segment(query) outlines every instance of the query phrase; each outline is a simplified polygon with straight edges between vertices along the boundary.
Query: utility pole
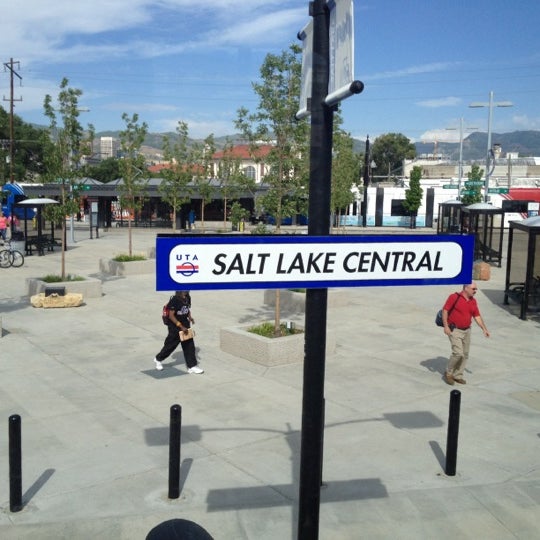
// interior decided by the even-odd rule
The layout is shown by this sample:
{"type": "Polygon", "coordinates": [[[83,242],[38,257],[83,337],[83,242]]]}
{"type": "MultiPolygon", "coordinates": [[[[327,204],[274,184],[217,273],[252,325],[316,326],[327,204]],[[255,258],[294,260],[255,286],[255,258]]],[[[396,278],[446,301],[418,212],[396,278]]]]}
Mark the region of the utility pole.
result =
{"type": "Polygon", "coordinates": [[[18,99],[14,99],[14,76],[18,77],[21,82],[22,78],[15,70],[15,64],[19,70],[21,64],[17,61],[15,62],[11,57],[10,62],[4,63],[4,69],[10,71],[10,99],[3,98],[4,101],[10,101],[10,152],[9,156],[10,160],[10,183],[14,184],[14,101],[22,101],[22,97],[18,99]]]}

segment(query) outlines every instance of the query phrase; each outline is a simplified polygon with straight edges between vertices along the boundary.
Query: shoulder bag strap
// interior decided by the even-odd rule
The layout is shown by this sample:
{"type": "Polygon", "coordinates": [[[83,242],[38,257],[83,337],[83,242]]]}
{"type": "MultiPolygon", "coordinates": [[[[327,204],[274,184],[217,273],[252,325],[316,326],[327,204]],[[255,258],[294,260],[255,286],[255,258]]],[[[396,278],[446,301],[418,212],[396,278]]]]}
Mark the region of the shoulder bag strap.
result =
{"type": "Polygon", "coordinates": [[[459,292],[454,293],[457,295],[456,301],[454,303],[452,307],[448,312],[448,317],[450,314],[453,310],[457,304],[461,295],[459,292]]]}

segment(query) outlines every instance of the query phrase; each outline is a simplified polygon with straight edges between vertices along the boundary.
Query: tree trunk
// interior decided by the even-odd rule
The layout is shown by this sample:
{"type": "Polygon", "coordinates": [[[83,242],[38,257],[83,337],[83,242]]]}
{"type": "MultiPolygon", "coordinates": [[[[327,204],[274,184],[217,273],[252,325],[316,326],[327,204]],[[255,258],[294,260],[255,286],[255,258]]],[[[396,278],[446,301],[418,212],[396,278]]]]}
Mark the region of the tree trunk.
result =
{"type": "Polygon", "coordinates": [[[280,322],[280,290],[276,288],[275,307],[275,314],[274,329],[274,333],[275,337],[280,337],[281,333],[280,322]]]}

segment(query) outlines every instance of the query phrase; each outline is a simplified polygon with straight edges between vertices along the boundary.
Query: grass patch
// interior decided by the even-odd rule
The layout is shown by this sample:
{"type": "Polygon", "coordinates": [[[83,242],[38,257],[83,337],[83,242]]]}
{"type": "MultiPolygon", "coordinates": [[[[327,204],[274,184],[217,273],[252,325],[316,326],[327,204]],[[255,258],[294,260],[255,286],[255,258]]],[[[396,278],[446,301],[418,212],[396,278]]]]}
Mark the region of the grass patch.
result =
{"type": "Polygon", "coordinates": [[[41,281],[48,283],[70,282],[77,281],[83,281],[86,279],[81,276],[69,274],[62,278],[62,276],[56,275],[50,274],[52,275],[47,275],[41,278],[41,281]]]}
{"type": "Polygon", "coordinates": [[[249,328],[248,327],[247,331],[264,337],[271,338],[288,336],[301,333],[303,331],[295,328],[287,328],[285,323],[280,323],[280,334],[276,336],[274,330],[274,323],[270,322],[265,322],[249,328]]]}
{"type": "Polygon", "coordinates": [[[136,255],[120,254],[113,258],[114,261],[119,262],[125,262],[142,261],[147,259],[147,257],[141,254],[136,255]]]}

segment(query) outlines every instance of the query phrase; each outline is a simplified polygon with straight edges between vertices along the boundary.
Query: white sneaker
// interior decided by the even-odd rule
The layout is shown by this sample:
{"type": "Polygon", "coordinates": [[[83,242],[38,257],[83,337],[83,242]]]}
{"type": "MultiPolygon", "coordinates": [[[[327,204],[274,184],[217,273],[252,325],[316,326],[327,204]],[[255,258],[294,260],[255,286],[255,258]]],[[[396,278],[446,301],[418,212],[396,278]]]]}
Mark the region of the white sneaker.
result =
{"type": "Polygon", "coordinates": [[[154,357],[154,361],[156,369],[159,371],[163,370],[163,366],[162,363],[155,358],[154,357]]]}
{"type": "Polygon", "coordinates": [[[188,369],[188,373],[191,374],[201,374],[205,371],[196,365],[191,368],[188,369]]]}

